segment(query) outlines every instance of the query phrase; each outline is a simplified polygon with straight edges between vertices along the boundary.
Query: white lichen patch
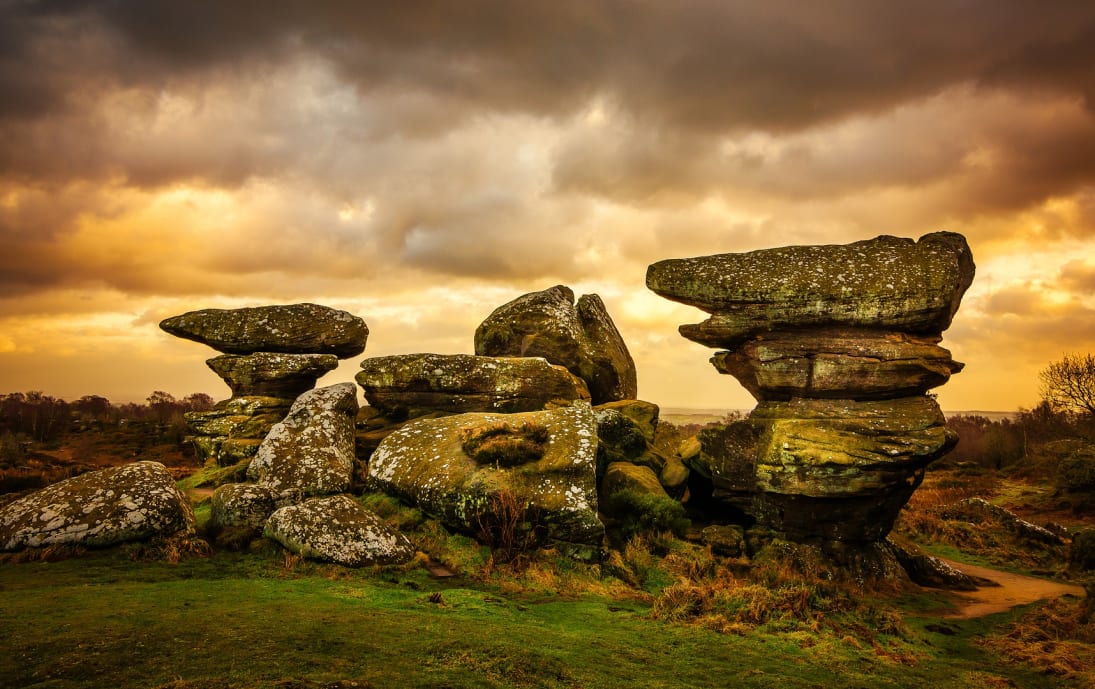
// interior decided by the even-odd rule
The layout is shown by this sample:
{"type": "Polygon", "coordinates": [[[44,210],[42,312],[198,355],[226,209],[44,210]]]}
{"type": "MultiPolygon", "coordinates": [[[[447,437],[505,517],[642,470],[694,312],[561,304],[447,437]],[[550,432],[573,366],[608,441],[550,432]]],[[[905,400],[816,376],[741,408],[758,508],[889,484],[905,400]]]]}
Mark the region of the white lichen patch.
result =
{"type": "Polygon", "coordinates": [[[290,550],[310,558],[351,566],[404,563],[415,557],[415,550],[406,537],[389,527],[376,515],[344,494],[330,497],[310,499],[300,504],[284,507],[274,512],[267,521],[265,533],[290,550]]]}

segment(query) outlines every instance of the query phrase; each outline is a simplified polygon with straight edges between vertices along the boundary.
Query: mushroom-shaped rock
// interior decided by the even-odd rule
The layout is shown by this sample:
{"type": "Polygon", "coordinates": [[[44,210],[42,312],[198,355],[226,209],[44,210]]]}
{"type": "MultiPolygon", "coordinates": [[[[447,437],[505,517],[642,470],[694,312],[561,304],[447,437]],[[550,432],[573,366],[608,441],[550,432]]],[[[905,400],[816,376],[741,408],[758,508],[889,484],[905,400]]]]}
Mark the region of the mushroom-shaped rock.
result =
{"type": "Polygon", "coordinates": [[[193,532],[194,515],[187,499],[178,489],[172,476],[161,463],[143,461],[79,475],[54,484],[0,507],[0,550],[12,551],[30,547],[69,544],[93,547],[108,546],[124,542],[145,540],[154,536],[193,532]]]}
{"type": "Polygon", "coordinates": [[[842,245],[780,247],[742,253],[660,261],[647,268],[647,286],[661,296],[706,310],[713,316],[702,324],[681,326],[681,335],[705,345],[732,349],[754,335],[776,330],[809,327],[841,326],[889,329],[912,333],[937,334],[947,329],[974,274],[972,255],[964,237],[956,233],[940,232],[923,236],[919,241],[888,236],[842,245]]]}
{"type": "Polygon", "coordinates": [[[586,383],[562,367],[552,365],[542,358],[498,357],[429,354],[424,353],[368,358],[361,362],[362,371],[355,377],[370,405],[391,417],[419,416],[438,411],[452,413],[477,411],[511,413],[539,410],[551,403],[590,398],[586,383]]]}
{"type": "Polygon", "coordinates": [[[330,354],[344,359],[364,352],[369,330],[362,319],[347,312],[316,304],[302,303],[289,305],[274,305],[234,309],[207,309],[190,312],[163,320],[159,327],[173,335],[202,343],[222,352],[232,354],[251,354],[256,352],[330,354]]]}
{"type": "Polygon", "coordinates": [[[338,358],[330,354],[291,354],[260,352],[248,355],[226,354],[206,360],[207,365],[228,384],[234,397],[252,396],[293,399],[314,387],[317,379],[338,366],[338,358]]]}
{"type": "Polygon", "coordinates": [[[259,448],[247,471],[248,478],[277,490],[296,489],[305,494],[324,494],[344,492],[350,488],[354,469],[354,422],[358,407],[355,386],[350,382],[307,391],[296,400],[285,419],[273,427],[259,448]]]}
{"type": "Polygon", "coordinates": [[[370,565],[403,564],[414,558],[416,551],[406,537],[386,524],[379,516],[360,505],[347,495],[337,495],[329,497],[311,499],[301,503],[281,508],[274,512],[266,522],[265,535],[276,540],[289,550],[309,558],[355,567],[370,565]]]}
{"type": "Polygon", "coordinates": [[[484,516],[496,500],[505,497],[536,513],[543,521],[549,537],[562,542],[599,546],[605,531],[597,516],[596,476],[595,471],[597,441],[595,420],[588,402],[578,401],[569,406],[545,411],[509,414],[469,413],[434,419],[415,419],[383,439],[370,459],[369,478],[376,487],[409,501],[455,528],[474,533],[480,530],[484,516]]]}
{"type": "Polygon", "coordinates": [[[488,356],[542,357],[550,363],[563,366],[587,383],[594,404],[623,399],[634,399],[637,394],[636,369],[626,345],[598,294],[584,295],[575,303],[573,290],[565,286],[559,285],[543,291],[526,294],[494,310],[476,330],[474,343],[476,354],[488,356]]]}

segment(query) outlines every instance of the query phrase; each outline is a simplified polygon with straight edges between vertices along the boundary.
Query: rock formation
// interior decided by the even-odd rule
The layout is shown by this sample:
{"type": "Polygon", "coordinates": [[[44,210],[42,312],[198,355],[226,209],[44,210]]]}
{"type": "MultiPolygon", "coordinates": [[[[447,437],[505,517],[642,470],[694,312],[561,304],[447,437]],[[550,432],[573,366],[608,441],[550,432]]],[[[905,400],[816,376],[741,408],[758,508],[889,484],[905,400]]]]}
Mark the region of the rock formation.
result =
{"type": "Polygon", "coordinates": [[[648,269],[647,286],[660,295],[701,308],[712,315],[701,324],[680,326],[684,337],[721,350],[711,361],[720,372],[735,376],[758,400],[758,406],[742,423],[703,432],[689,461],[692,469],[707,477],[716,497],[780,536],[805,543],[867,545],[885,539],[899,510],[922,479],[924,468],[949,450],[956,441],[935,401],[924,394],[962,369],[939,344],[973,278],[975,264],[962,236],[943,232],[926,235],[918,241],[887,237],[836,246],[802,246],[658,262],[648,269]]]}
{"type": "Polygon", "coordinates": [[[193,441],[200,455],[221,465],[231,465],[252,458],[272,426],[285,417],[296,398],[314,387],[317,379],[337,366],[338,359],[354,356],[364,351],[369,330],[362,319],[346,312],[319,305],[306,303],[225,310],[211,309],[190,312],[163,320],[159,326],[168,333],[208,345],[225,353],[206,362],[231,387],[232,397],[219,403],[211,411],[187,413],[186,418],[194,432],[193,441]]]}
{"type": "Polygon", "coordinates": [[[248,478],[275,491],[295,490],[307,495],[341,493],[349,490],[354,476],[354,421],[358,408],[355,386],[351,383],[342,383],[302,393],[296,400],[284,420],[274,425],[265,438],[247,469],[248,478]]]}
{"type": "Polygon", "coordinates": [[[83,474],[51,485],[0,507],[0,550],[19,550],[24,548],[66,544],[100,547],[126,542],[145,540],[154,536],[194,532],[194,515],[187,498],[177,489],[174,479],[162,464],[145,461],[83,474]]]}
{"type": "Polygon", "coordinates": [[[605,531],[597,516],[596,469],[597,438],[595,417],[587,401],[581,399],[568,406],[545,411],[507,414],[473,413],[411,421],[386,437],[372,455],[368,478],[374,486],[420,507],[450,526],[474,534],[479,531],[488,512],[497,512],[493,502],[510,500],[517,509],[535,514],[550,538],[565,543],[599,547],[605,531]]]}
{"type": "Polygon", "coordinates": [[[584,295],[575,303],[574,293],[569,287],[559,285],[543,291],[524,295],[494,310],[475,332],[474,345],[476,354],[486,356],[541,357],[553,364],[562,366],[586,382],[594,404],[637,397],[636,368],[626,346],[598,294],[584,295]]]}

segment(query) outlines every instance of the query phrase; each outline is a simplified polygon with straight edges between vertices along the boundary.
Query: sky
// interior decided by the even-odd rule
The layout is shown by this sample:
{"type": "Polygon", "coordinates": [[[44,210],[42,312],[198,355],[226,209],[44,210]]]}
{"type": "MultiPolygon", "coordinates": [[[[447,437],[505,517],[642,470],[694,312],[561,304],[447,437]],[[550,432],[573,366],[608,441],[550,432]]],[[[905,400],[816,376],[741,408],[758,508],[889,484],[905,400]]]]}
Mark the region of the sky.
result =
{"type": "Polygon", "coordinates": [[[346,361],[319,384],[351,380],[362,357],[418,352],[472,353],[474,328],[496,307],[522,294],[560,284],[601,296],[637,363],[640,397],[667,407],[748,408],[754,401],[735,381],[710,367],[711,350],[679,337],[676,326],[706,318],[699,310],[659,298],[644,287],[646,266],[657,260],[801,244],[843,243],[887,234],[914,238],[943,228],[968,237],[978,274],[942,344],[967,368],[937,392],[943,409],[1009,411],[1039,403],[1038,371],[1065,353],[1095,351],[1095,2],[1037,3],[1014,0],[763,2],[724,0],[473,0],[388,2],[252,0],[0,0],[0,392],[38,390],[67,399],[95,393],[119,402],[144,400],[153,390],[228,398],[228,388],[203,364],[215,351],[158,330],[159,320],[185,311],[307,301],[345,309],[365,319],[371,331],[365,355],[346,361]]]}

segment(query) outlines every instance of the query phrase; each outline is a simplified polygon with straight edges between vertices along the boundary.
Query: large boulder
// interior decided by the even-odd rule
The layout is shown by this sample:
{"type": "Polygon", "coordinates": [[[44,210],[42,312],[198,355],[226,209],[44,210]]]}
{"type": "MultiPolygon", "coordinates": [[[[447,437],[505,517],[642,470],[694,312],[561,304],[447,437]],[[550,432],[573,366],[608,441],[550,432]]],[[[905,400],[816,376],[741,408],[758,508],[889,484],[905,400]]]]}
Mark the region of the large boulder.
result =
{"type": "Polygon", "coordinates": [[[228,384],[234,397],[255,396],[293,399],[314,387],[317,379],[338,366],[338,358],[330,354],[291,354],[260,352],[246,355],[226,354],[206,360],[207,365],[228,384]]]}
{"type": "Polygon", "coordinates": [[[395,419],[420,416],[434,412],[459,413],[476,411],[511,413],[539,410],[553,402],[567,402],[590,398],[586,383],[562,367],[552,365],[542,358],[496,357],[430,354],[425,353],[368,358],[361,362],[362,370],[356,377],[370,406],[395,419]]]}
{"type": "Polygon", "coordinates": [[[173,335],[202,343],[222,352],[232,354],[251,354],[256,352],[330,354],[344,359],[364,352],[369,330],[362,319],[347,312],[311,303],[232,309],[207,309],[190,312],[163,320],[159,327],[173,335]]]}
{"type": "Polygon", "coordinates": [[[161,463],[143,461],[80,475],[57,483],[0,507],[0,549],[9,551],[32,547],[68,544],[96,547],[149,539],[154,536],[194,532],[194,515],[188,500],[178,489],[172,476],[161,463]]]}
{"type": "Polygon", "coordinates": [[[281,508],[274,512],[266,522],[265,535],[276,540],[291,551],[310,558],[354,567],[372,565],[403,564],[415,558],[416,550],[406,537],[383,522],[379,516],[363,507],[345,494],[322,498],[313,498],[302,503],[281,508]]]}
{"type": "Polygon", "coordinates": [[[970,249],[961,234],[938,232],[923,236],[919,241],[888,236],[842,245],[782,247],[751,252],[659,261],[648,268],[646,286],[663,297],[697,307],[714,315],[702,324],[680,326],[681,335],[708,346],[732,349],[755,335],[777,330],[832,326],[887,329],[919,334],[937,334],[947,329],[975,272],[970,249]]]}
{"type": "Polygon", "coordinates": [[[575,304],[574,293],[569,287],[559,285],[543,291],[524,295],[494,310],[475,332],[475,354],[487,356],[541,357],[554,364],[563,366],[587,383],[594,404],[623,399],[634,399],[637,395],[636,369],[626,345],[598,295],[582,295],[575,304]]]}
{"type": "Polygon", "coordinates": [[[473,533],[480,531],[488,510],[500,499],[507,498],[537,515],[550,538],[567,543],[600,546],[605,530],[597,515],[596,472],[596,422],[588,402],[578,401],[569,406],[545,411],[509,414],[469,413],[440,418],[414,420],[386,437],[372,455],[368,478],[378,488],[411,502],[454,528],[473,533]]]}
{"type": "Polygon", "coordinates": [[[788,400],[795,397],[867,400],[906,397],[920,395],[947,382],[950,376],[963,368],[963,364],[953,360],[949,351],[937,345],[939,336],[915,336],[902,333],[847,328],[807,331],[785,331],[769,333],[746,342],[732,352],[719,352],[711,360],[717,370],[734,376],[757,400],[788,400]]]}
{"type": "Polygon", "coordinates": [[[202,459],[223,466],[230,466],[252,458],[273,426],[285,418],[294,400],[274,397],[256,396],[240,396],[219,402],[210,410],[185,413],[185,418],[194,435],[189,438],[202,459]]]}
{"type": "Polygon", "coordinates": [[[248,478],[277,490],[296,489],[306,494],[326,494],[344,492],[350,488],[354,471],[354,421],[358,408],[355,386],[351,383],[342,383],[306,392],[296,400],[285,419],[273,427],[259,448],[247,471],[248,478]]]}

